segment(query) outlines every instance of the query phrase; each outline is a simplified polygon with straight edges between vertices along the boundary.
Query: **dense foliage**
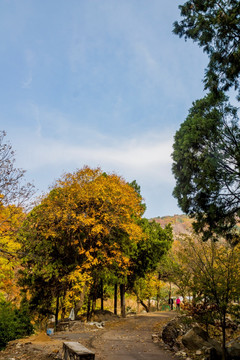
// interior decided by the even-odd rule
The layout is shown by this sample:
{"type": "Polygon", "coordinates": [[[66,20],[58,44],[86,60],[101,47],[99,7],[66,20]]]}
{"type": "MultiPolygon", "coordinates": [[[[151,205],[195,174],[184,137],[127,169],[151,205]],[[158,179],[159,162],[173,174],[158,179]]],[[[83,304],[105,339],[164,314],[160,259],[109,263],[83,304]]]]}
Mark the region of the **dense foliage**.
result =
{"type": "Polygon", "coordinates": [[[188,116],[177,132],[175,138],[173,155],[173,165],[172,169],[176,179],[176,184],[173,195],[178,199],[179,205],[183,211],[196,218],[197,222],[194,229],[204,232],[206,239],[215,233],[224,234],[230,239],[235,239],[237,235],[235,230],[235,226],[240,214],[240,190],[239,186],[240,182],[239,172],[240,168],[240,150],[239,146],[240,134],[240,130],[238,124],[237,109],[229,105],[226,98],[223,95],[217,99],[210,94],[204,98],[195,102],[189,112],[188,116]]]}
{"type": "Polygon", "coordinates": [[[114,273],[119,277],[127,273],[130,259],[131,249],[142,235],[141,227],[136,222],[141,216],[144,210],[141,203],[142,199],[136,191],[121,178],[115,174],[107,175],[99,169],[92,169],[86,167],[73,174],[64,175],[46,197],[42,199],[41,204],[34,208],[29,215],[22,229],[20,240],[22,245],[24,270],[22,284],[31,289],[32,303],[40,312],[51,311],[50,303],[54,297],[65,296],[68,291],[72,291],[71,287],[74,282],[73,273],[75,277],[90,276],[88,281],[95,289],[100,278],[105,276],[106,271],[114,273]]]}
{"type": "Polygon", "coordinates": [[[172,245],[173,239],[172,228],[170,224],[166,225],[164,229],[162,228],[160,224],[153,220],[150,221],[144,218],[139,223],[142,228],[144,236],[143,238],[139,240],[132,255],[129,269],[128,282],[128,288],[136,295],[138,300],[144,307],[146,311],[149,311],[151,297],[157,297],[160,284],[156,271],[156,270],[160,261],[168,252],[172,245]],[[145,298],[149,300],[149,305],[147,306],[144,302],[145,298]]]}
{"type": "Polygon", "coordinates": [[[171,247],[173,239],[172,229],[170,225],[168,225],[163,229],[160,224],[155,221],[150,221],[144,218],[145,219],[141,219],[139,223],[142,228],[144,236],[143,238],[139,240],[137,244],[131,259],[130,271],[129,278],[129,285],[133,284],[136,280],[140,278],[144,278],[147,274],[152,273],[155,271],[160,260],[167,252],[171,247]]]}
{"type": "Polygon", "coordinates": [[[189,38],[198,43],[209,56],[209,63],[205,75],[205,86],[215,93],[220,90],[226,91],[231,87],[239,88],[239,84],[240,64],[239,60],[240,52],[240,4],[238,0],[187,0],[184,4],[179,6],[181,12],[182,20],[174,23],[174,32],[181,37],[189,38]]]}
{"type": "Polygon", "coordinates": [[[16,235],[26,215],[24,209],[26,209],[30,203],[30,199],[33,193],[34,187],[24,181],[24,171],[15,167],[15,163],[14,152],[11,145],[5,140],[6,134],[4,131],[0,131],[0,299],[6,299],[9,301],[19,302],[19,290],[17,286],[17,276],[16,276],[19,265],[17,257],[17,253],[19,249],[19,245],[16,240],[16,235]]]}
{"type": "Polygon", "coordinates": [[[239,298],[240,281],[239,272],[240,247],[238,243],[234,248],[229,243],[222,239],[217,242],[210,240],[204,242],[198,237],[192,235],[190,236],[182,236],[179,241],[175,242],[169,261],[170,270],[174,268],[174,272],[170,273],[170,278],[179,288],[182,296],[186,302],[188,296],[193,299],[187,308],[195,319],[207,325],[219,323],[222,333],[223,346],[225,349],[227,315],[234,319],[234,313],[239,309],[239,305],[234,301],[239,298]]]}
{"type": "Polygon", "coordinates": [[[239,192],[239,168],[240,162],[239,137],[240,131],[237,109],[228,104],[228,99],[224,94],[232,87],[239,90],[240,58],[240,3],[236,0],[225,1],[221,0],[204,1],[200,0],[190,0],[179,6],[181,12],[182,20],[174,23],[174,32],[181,37],[189,38],[198,43],[210,57],[204,80],[206,88],[210,90],[209,94],[202,99],[194,102],[188,116],[175,137],[173,157],[173,172],[176,179],[176,186],[173,194],[178,200],[179,205],[183,211],[196,219],[195,230],[204,232],[205,238],[208,238],[214,234],[221,234],[231,241],[236,241],[240,235],[234,230],[239,218],[240,201],[239,192]]]}
{"type": "Polygon", "coordinates": [[[9,341],[26,336],[32,335],[33,331],[33,327],[30,320],[27,304],[23,302],[19,308],[9,302],[4,301],[0,301],[0,351],[4,348],[9,341]]]}

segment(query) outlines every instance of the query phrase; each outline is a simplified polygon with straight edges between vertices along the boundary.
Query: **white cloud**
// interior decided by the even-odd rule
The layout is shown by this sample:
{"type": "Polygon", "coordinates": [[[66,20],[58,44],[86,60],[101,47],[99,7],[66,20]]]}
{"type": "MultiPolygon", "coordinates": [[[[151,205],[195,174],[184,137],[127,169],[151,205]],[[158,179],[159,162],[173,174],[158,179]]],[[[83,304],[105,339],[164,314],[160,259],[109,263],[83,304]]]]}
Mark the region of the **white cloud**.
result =
{"type": "MultiPolygon", "coordinates": [[[[113,141],[111,137],[104,136],[104,141],[98,142],[102,134],[98,134],[95,138],[92,138],[91,143],[71,144],[63,140],[58,140],[48,137],[44,138],[38,134],[34,135],[28,135],[26,140],[21,142],[21,160],[21,166],[29,171],[40,172],[45,168],[51,166],[62,170],[71,168],[72,171],[86,164],[93,167],[99,166],[108,171],[115,171],[121,175],[135,178],[140,176],[150,180],[157,177],[157,182],[167,182],[171,181],[171,165],[172,139],[166,136],[157,136],[151,133],[138,135],[134,138],[113,141]]],[[[84,133],[81,137],[84,138],[84,133]]]]}
{"type": "MultiPolygon", "coordinates": [[[[159,129],[153,129],[139,133],[131,134],[127,137],[116,133],[110,134],[99,131],[95,128],[88,125],[74,122],[68,115],[53,109],[45,109],[35,104],[24,107],[24,115],[29,116],[33,127],[14,129],[15,136],[12,138],[14,147],[17,151],[17,159],[20,167],[26,169],[28,173],[34,173],[36,177],[45,172],[50,168],[55,177],[59,177],[63,171],[73,171],[85,165],[93,167],[100,166],[104,171],[111,172],[116,172],[128,180],[141,178],[145,182],[149,184],[169,183],[173,182],[171,171],[171,158],[173,138],[170,131],[164,132],[159,129]]],[[[53,179],[46,179],[48,184],[52,183],[53,179]]]]}
{"type": "MultiPolygon", "coordinates": [[[[109,173],[116,173],[121,176],[127,181],[131,181],[136,180],[141,187],[141,192],[147,204],[147,211],[145,215],[147,217],[170,214],[179,212],[176,208],[176,201],[172,199],[171,195],[174,185],[174,180],[171,171],[171,166],[172,138],[167,134],[157,135],[153,133],[148,133],[137,135],[133,138],[119,140],[108,137],[102,134],[92,133],[92,138],[91,143],[82,141],[79,145],[75,143],[70,143],[64,139],[49,137],[45,137],[36,130],[33,134],[25,130],[25,132],[18,131],[18,137],[14,139],[13,143],[16,151],[17,166],[27,170],[27,177],[29,181],[34,182],[39,194],[48,191],[48,187],[53,185],[55,181],[65,172],[73,172],[87,165],[93,168],[98,167],[109,173]]],[[[90,134],[82,130],[82,139],[90,134]]]]}
{"type": "Polygon", "coordinates": [[[19,156],[17,158],[19,166],[27,170],[28,179],[34,182],[39,192],[44,192],[65,172],[73,172],[87,165],[93,168],[100,167],[104,171],[110,173],[114,172],[121,176],[127,181],[131,181],[136,180],[141,187],[141,193],[147,205],[146,217],[150,217],[180,212],[175,205],[176,201],[171,198],[171,194],[174,186],[174,180],[171,170],[171,164],[172,140],[166,136],[162,137],[151,134],[147,134],[130,139],[126,139],[121,142],[118,141],[114,144],[111,138],[106,144],[96,144],[92,140],[92,145],[86,144],[78,145],[59,140],[32,136],[24,139],[23,134],[21,141],[22,149],[18,152],[19,156]]]}

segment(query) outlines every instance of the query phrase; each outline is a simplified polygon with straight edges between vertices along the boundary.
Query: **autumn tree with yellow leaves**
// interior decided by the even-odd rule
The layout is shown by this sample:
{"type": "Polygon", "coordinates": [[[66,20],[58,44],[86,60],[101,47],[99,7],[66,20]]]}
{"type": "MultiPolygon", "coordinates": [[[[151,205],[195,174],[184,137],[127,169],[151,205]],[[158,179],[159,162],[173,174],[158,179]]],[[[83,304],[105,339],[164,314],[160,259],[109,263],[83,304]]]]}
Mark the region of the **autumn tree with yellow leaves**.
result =
{"type": "Polygon", "coordinates": [[[16,234],[20,227],[26,215],[25,209],[30,203],[31,196],[33,195],[34,189],[33,185],[26,182],[25,183],[24,176],[25,171],[15,167],[15,154],[10,143],[5,140],[6,135],[5,131],[0,131],[0,298],[10,301],[14,300],[19,301],[19,293],[16,281],[17,270],[19,266],[17,256],[17,252],[19,249],[19,245],[16,241],[16,234]]]}
{"type": "Polygon", "coordinates": [[[142,217],[144,209],[141,202],[142,199],[136,191],[120,177],[115,174],[106,174],[100,168],[92,169],[86,166],[72,174],[65,174],[58,180],[53,188],[29,214],[23,226],[19,240],[21,242],[24,255],[22,262],[25,269],[23,273],[22,284],[32,291],[32,304],[44,313],[51,308],[52,299],[56,299],[58,309],[58,299],[73,290],[71,284],[75,282],[71,275],[71,282],[68,281],[70,274],[89,276],[89,282],[94,290],[104,272],[109,271],[120,277],[127,273],[129,267],[131,248],[142,236],[142,230],[136,220],[142,217]]]}
{"type": "Polygon", "coordinates": [[[20,245],[16,240],[17,233],[26,215],[26,210],[30,204],[30,200],[34,190],[34,186],[24,181],[24,171],[15,167],[15,154],[10,143],[5,140],[6,133],[0,130],[0,351],[9,341],[22,336],[30,335],[33,329],[30,322],[30,318],[28,313],[27,304],[21,301],[20,291],[17,282],[18,272],[20,265],[18,258],[18,254],[20,250],[20,245]]]}
{"type": "Polygon", "coordinates": [[[20,301],[19,294],[19,287],[17,283],[17,273],[20,265],[19,260],[17,254],[20,249],[20,244],[17,242],[16,237],[17,230],[19,229],[25,217],[25,215],[21,208],[18,208],[13,205],[7,207],[0,203],[0,245],[1,249],[0,254],[0,298],[17,303],[20,301]]]}

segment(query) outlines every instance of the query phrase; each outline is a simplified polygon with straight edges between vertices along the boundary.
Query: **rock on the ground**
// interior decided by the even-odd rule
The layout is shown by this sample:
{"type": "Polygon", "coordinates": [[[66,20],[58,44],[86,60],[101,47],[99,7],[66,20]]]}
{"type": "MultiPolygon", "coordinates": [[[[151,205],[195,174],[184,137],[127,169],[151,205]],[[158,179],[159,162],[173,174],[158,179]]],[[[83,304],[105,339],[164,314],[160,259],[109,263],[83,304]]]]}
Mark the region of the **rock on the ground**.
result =
{"type": "Polygon", "coordinates": [[[155,343],[159,342],[159,338],[158,334],[152,334],[152,341],[155,343]]]}
{"type": "Polygon", "coordinates": [[[176,354],[176,356],[185,357],[187,356],[186,352],[182,351],[178,351],[176,354]]]}
{"type": "Polygon", "coordinates": [[[172,320],[163,328],[161,337],[164,342],[172,348],[177,346],[179,348],[181,347],[181,343],[178,341],[178,337],[183,335],[189,329],[189,325],[185,322],[184,323],[184,318],[180,316],[178,316],[172,320]]]}
{"type": "Polygon", "coordinates": [[[116,315],[110,311],[106,310],[96,310],[93,315],[91,320],[94,322],[102,322],[115,320],[119,319],[119,316],[116,315]]]}
{"type": "Polygon", "coordinates": [[[238,338],[233,340],[228,343],[227,344],[226,346],[228,357],[233,360],[240,360],[240,337],[238,338]]]}
{"type": "Polygon", "coordinates": [[[222,352],[220,344],[216,341],[217,340],[212,339],[208,336],[207,332],[198,326],[194,326],[193,328],[189,330],[186,334],[184,334],[182,338],[182,342],[185,347],[190,350],[198,350],[204,347],[208,349],[212,351],[209,351],[211,360],[220,358],[221,360],[222,352]]]}
{"type": "Polygon", "coordinates": [[[94,326],[100,329],[103,329],[105,325],[105,322],[89,322],[85,325],[94,326]]]}

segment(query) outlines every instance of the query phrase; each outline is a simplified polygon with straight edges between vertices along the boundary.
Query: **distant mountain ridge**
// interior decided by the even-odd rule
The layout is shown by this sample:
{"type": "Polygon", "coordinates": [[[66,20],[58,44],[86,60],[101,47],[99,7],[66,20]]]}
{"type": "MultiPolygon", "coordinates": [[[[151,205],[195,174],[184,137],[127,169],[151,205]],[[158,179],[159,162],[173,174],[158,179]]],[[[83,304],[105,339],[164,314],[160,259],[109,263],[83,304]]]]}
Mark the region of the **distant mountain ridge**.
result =
{"type": "Polygon", "coordinates": [[[153,218],[150,220],[154,220],[159,223],[163,228],[168,224],[170,223],[172,226],[174,235],[178,235],[184,233],[184,234],[189,233],[192,231],[192,225],[193,219],[190,218],[186,215],[175,215],[171,216],[166,216],[153,218]]]}

